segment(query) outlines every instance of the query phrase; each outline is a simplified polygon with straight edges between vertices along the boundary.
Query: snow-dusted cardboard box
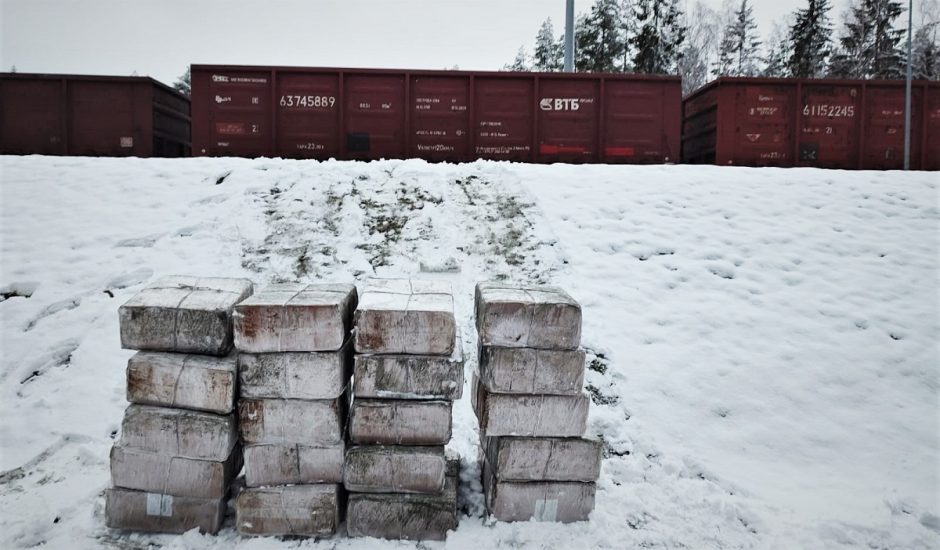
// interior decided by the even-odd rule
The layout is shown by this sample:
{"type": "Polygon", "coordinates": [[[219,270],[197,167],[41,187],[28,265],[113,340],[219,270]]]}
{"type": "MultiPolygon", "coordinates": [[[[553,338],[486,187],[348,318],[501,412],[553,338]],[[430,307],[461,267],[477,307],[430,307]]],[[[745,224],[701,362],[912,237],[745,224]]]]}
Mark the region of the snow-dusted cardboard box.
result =
{"type": "Polygon", "coordinates": [[[242,535],[319,536],[333,535],[342,520],[344,505],[344,492],[341,485],[334,484],[299,485],[247,488],[241,491],[235,501],[236,519],[236,528],[242,535]]]}
{"type": "Polygon", "coordinates": [[[360,354],[355,356],[354,379],[354,393],[355,397],[376,398],[430,399],[458,400],[461,396],[464,383],[462,349],[458,338],[451,356],[427,355],[394,355],[360,354]]]}
{"type": "Polygon", "coordinates": [[[479,346],[479,371],[482,382],[494,393],[577,395],[582,391],[585,368],[585,354],[583,350],[548,350],[544,349],[479,346]]]}
{"type": "Polygon", "coordinates": [[[352,537],[372,537],[399,540],[445,540],[448,531],[457,527],[458,458],[449,455],[447,462],[444,490],[436,494],[368,493],[350,493],[346,522],[348,535],[352,537]]]}
{"type": "Polygon", "coordinates": [[[599,477],[602,454],[602,447],[599,440],[583,438],[559,438],[551,437],[541,438],[519,437],[484,437],[482,444],[484,458],[498,479],[502,481],[570,481],[593,482],[599,477]]]}
{"type": "Polygon", "coordinates": [[[218,499],[225,497],[236,474],[241,468],[241,453],[238,445],[234,448],[228,459],[223,462],[183,458],[114,445],[110,455],[112,486],[136,490],[179,496],[218,499]]]}
{"type": "Polygon", "coordinates": [[[276,485],[324,483],[342,483],[345,458],[345,444],[341,443],[321,446],[298,444],[273,444],[249,445],[244,448],[245,484],[249,487],[276,485]]]}
{"type": "Polygon", "coordinates": [[[450,439],[452,402],[444,400],[408,400],[362,399],[353,399],[349,425],[349,436],[353,443],[371,445],[445,445],[450,439]]]}
{"type": "Polygon", "coordinates": [[[149,451],[169,456],[222,462],[228,459],[238,440],[236,420],[234,414],[223,415],[179,409],[133,404],[127,407],[123,421],[120,443],[123,447],[144,451],[149,451]]]}
{"type": "Polygon", "coordinates": [[[363,292],[355,317],[355,348],[357,353],[437,355],[450,355],[453,351],[456,339],[456,327],[453,294],[449,283],[435,280],[405,279],[369,279],[363,292]]]}
{"type": "Polygon", "coordinates": [[[495,282],[479,282],[475,290],[475,315],[480,344],[485,346],[524,347],[546,349],[575,349],[580,345],[582,314],[580,305],[562,289],[546,286],[524,286],[495,282]]]}
{"type": "Polygon", "coordinates": [[[118,488],[109,488],[106,493],[105,515],[107,527],[131,531],[141,531],[179,534],[197,528],[203,533],[216,534],[222,526],[226,509],[226,499],[217,499],[177,496],[118,488]]]}
{"type": "Polygon", "coordinates": [[[233,324],[232,317],[234,306],[252,294],[252,282],[246,279],[171,276],[160,279],[142,290],[119,307],[119,321],[122,347],[129,349],[191,353],[222,356],[230,353],[233,341],[233,324]]]}
{"type": "Polygon", "coordinates": [[[348,385],[352,368],[351,345],[348,341],[340,350],[324,352],[288,352],[255,354],[242,352],[238,356],[238,373],[240,385],[240,393],[241,397],[280,399],[304,399],[308,400],[333,399],[341,395],[348,385]]]}
{"type": "Polygon", "coordinates": [[[132,403],[198,410],[223,414],[233,412],[236,395],[236,363],[235,354],[221,357],[163,352],[140,351],[127,360],[127,400],[132,403]]]}
{"type": "Polygon", "coordinates": [[[242,442],[247,445],[258,444],[283,444],[334,445],[343,442],[346,405],[346,394],[332,400],[240,399],[238,405],[239,427],[242,442]]]}
{"type": "Polygon", "coordinates": [[[574,396],[548,395],[500,394],[489,392],[474,373],[472,388],[472,406],[478,419],[481,435],[486,436],[570,437],[581,437],[586,429],[590,398],[584,393],[574,396]]]}
{"type": "Polygon", "coordinates": [[[447,465],[445,459],[444,448],[440,446],[355,446],[347,451],[343,480],[346,490],[354,492],[387,493],[439,493],[443,490],[447,465]]]}
{"type": "Polygon", "coordinates": [[[357,294],[355,286],[348,284],[322,284],[285,283],[268,286],[236,307],[234,316],[235,344],[240,352],[259,353],[296,351],[331,351],[340,349],[345,341],[350,330],[352,315],[357,303],[357,294]]]}
{"type": "Polygon", "coordinates": [[[594,507],[596,483],[544,481],[512,482],[498,480],[488,465],[484,464],[483,484],[485,504],[488,512],[500,521],[544,521],[571,522],[587,520],[594,507]]]}

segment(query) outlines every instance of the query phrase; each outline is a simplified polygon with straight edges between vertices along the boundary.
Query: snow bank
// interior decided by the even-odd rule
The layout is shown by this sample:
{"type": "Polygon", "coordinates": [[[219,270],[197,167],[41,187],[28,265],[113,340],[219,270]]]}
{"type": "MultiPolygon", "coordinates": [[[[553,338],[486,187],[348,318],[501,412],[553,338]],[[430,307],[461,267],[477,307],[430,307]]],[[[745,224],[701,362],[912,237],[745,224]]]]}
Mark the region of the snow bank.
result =
{"type": "Polygon", "coordinates": [[[450,548],[551,546],[555,548],[692,547],[936,547],[940,542],[940,346],[940,183],[936,174],[696,167],[534,166],[487,162],[453,165],[408,161],[363,163],[228,159],[143,160],[0,156],[0,323],[0,546],[194,548],[403,547],[407,544],[338,538],[300,543],[238,537],[229,526],[220,536],[123,535],[103,528],[103,490],[109,483],[108,458],[124,409],[124,367],[132,352],[120,349],[116,308],[146,282],[167,274],[248,277],[259,283],[295,280],[357,281],[370,276],[418,275],[451,281],[470,371],[476,363],[471,301],[475,281],[492,278],[559,284],[583,304],[588,389],[594,399],[588,431],[604,438],[606,451],[592,521],[574,525],[493,523],[481,517],[475,424],[467,395],[455,405],[453,448],[465,457],[462,524],[445,545],[450,548]]]}

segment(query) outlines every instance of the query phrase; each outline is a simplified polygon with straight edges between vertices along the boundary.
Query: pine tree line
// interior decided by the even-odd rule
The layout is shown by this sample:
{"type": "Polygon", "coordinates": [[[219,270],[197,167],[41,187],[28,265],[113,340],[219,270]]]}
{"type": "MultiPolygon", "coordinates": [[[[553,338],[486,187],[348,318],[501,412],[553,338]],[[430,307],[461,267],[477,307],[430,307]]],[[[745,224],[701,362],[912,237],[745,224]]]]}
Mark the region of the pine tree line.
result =
{"type": "MultiPolygon", "coordinates": [[[[722,11],[715,11],[698,0],[685,14],[682,0],[595,0],[590,9],[578,15],[575,25],[575,69],[580,72],[621,72],[682,75],[685,93],[701,86],[712,77],[725,76],[823,77],[846,78],[901,78],[906,72],[906,12],[900,0],[852,0],[838,27],[833,21],[832,0],[804,0],[803,6],[776,24],[765,40],[759,35],[753,13],[754,0],[727,0],[722,11]]],[[[940,0],[918,1],[912,40],[914,78],[940,80],[940,0]]],[[[514,61],[503,68],[509,70],[561,71],[563,67],[563,35],[556,35],[551,19],[547,19],[538,31],[531,57],[522,46],[514,61]]]]}
{"type": "MultiPolygon", "coordinates": [[[[575,24],[575,69],[579,72],[628,72],[658,74],[679,74],[679,67],[683,55],[687,26],[680,5],[683,0],[595,0],[589,11],[578,15],[575,24]]],[[[527,56],[525,48],[521,47],[515,60],[503,68],[509,70],[561,71],[563,67],[564,52],[563,35],[556,35],[550,17],[542,25],[537,34],[532,57],[527,56]]]]}

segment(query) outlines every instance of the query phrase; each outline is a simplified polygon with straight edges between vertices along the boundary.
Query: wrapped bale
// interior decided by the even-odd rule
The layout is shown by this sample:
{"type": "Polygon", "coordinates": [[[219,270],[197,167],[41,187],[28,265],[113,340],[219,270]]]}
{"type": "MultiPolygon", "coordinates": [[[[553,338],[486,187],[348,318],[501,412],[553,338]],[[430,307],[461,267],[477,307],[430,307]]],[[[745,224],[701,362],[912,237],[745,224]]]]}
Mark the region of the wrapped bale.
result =
{"type": "Polygon", "coordinates": [[[343,442],[346,405],[346,394],[331,400],[255,399],[240,399],[238,404],[239,426],[242,441],[245,445],[264,444],[294,444],[301,442],[310,445],[335,445],[343,442]]]}
{"type": "Polygon", "coordinates": [[[252,293],[252,283],[246,279],[216,278],[203,278],[179,276],[171,276],[159,280],[139,292],[119,308],[119,318],[122,347],[129,349],[190,353],[221,356],[228,354],[232,348],[233,341],[232,314],[235,306],[252,293]]]}
{"type": "Polygon", "coordinates": [[[475,376],[473,381],[472,406],[478,419],[481,433],[487,436],[568,437],[577,437],[582,435],[586,429],[590,398],[584,393],[574,396],[547,395],[505,394],[491,393],[475,376]]]}
{"type": "Polygon", "coordinates": [[[452,402],[441,400],[426,400],[354,399],[349,424],[349,435],[352,442],[358,444],[395,445],[445,445],[451,438],[451,416],[452,402]]]}
{"type": "Polygon", "coordinates": [[[602,456],[602,447],[600,441],[586,438],[561,438],[551,437],[541,438],[519,437],[484,437],[482,445],[485,458],[497,479],[504,481],[572,481],[591,482],[596,481],[599,475],[602,456]]]}
{"type": "Polygon", "coordinates": [[[122,425],[121,446],[176,457],[222,462],[228,459],[238,439],[236,420],[233,414],[223,415],[202,412],[134,404],[127,407],[122,425]]]}
{"type": "Polygon", "coordinates": [[[244,450],[245,476],[245,484],[249,487],[276,485],[326,483],[338,484],[343,482],[343,476],[345,456],[345,446],[343,442],[332,445],[317,446],[301,444],[267,444],[246,446],[244,450]]]}
{"type": "Polygon", "coordinates": [[[221,529],[227,504],[224,499],[185,497],[139,491],[121,488],[111,488],[106,491],[105,519],[107,527],[125,530],[180,534],[197,527],[202,533],[215,534],[221,529]]]}
{"type": "Polygon", "coordinates": [[[359,446],[350,448],[347,452],[343,478],[345,487],[348,491],[378,493],[439,493],[443,490],[447,467],[443,447],[393,446],[359,446]]]}
{"type": "Polygon", "coordinates": [[[355,315],[355,325],[354,340],[357,353],[385,354],[450,355],[453,351],[456,340],[456,327],[453,297],[450,286],[447,282],[403,279],[370,279],[367,284],[355,315]]]}
{"type": "Polygon", "coordinates": [[[240,351],[250,353],[328,351],[340,349],[349,333],[353,311],[357,304],[357,294],[355,286],[348,284],[319,284],[285,283],[270,286],[241,303],[235,310],[235,345],[240,351]]]}
{"type": "Polygon", "coordinates": [[[482,282],[477,284],[475,291],[475,317],[481,346],[490,346],[551,349],[576,349],[580,342],[582,315],[580,305],[562,289],[545,286],[522,286],[493,282],[482,282]]]}
{"type": "Polygon", "coordinates": [[[126,370],[127,380],[127,400],[132,403],[198,410],[223,414],[231,413],[234,407],[236,391],[236,364],[235,353],[224,357],[174,353],[141,351],[130,357],[126,370]]]}
{"type": "Polygon", "coordinates": [[[244,535],[324,536],[333,535],[341,522],[344,507],[342,487],[336,484],[312,484],[310,485],[299,485],[247,488],[240,492],[235,503],[237,531],[244,535]]]}
{"type": "Polygon", "coordinates": [[[355,356],[354,377],[354,396],[365,398],[425,399],[437,399],[456,400],[460,399],[464,382],[462,349],[458,342],[450,356],[426,355],[395,355],[361,354],[355,356]]]}
{"type": "Polygon", "coordinates": [[[112,485],[116,487],[181,497],[191,497],[209,499],[223,499],[227,494],[232,481],[242,466],[240,449],[236,446],[224,462],[192,459],[139,450],[115,445],[111,449],[110,461],[112,485]]]}
{"type": "Polygon", "coordinates": [[[479,374],[482,382],[492,393],[528,394],[579,395],[582,390],[585,368],[585,354],[583,350],[550,350],[542,349],[481,346],[479,352],[479,374]]]}
{"type": "Polygon", "coordinates": [[[325,352],[290,352],[253,354],[240,353],[238,357],[238,372],[240,384],[240,393],[243,398],[293,399],[310,400],[332,400],[341,395],[347,387],[351,373],[352,361],[349,341],[340,350],[325,352]]]}
{"type": "Polygon", "coordinates": [[[484,500],[488,512],[500,521],[546,521],[571,522],[587,520],[594,506],[596,488],[594,483],[547,481],[511,482],[498,480],[488,463],[484,463],[484,500]]]}

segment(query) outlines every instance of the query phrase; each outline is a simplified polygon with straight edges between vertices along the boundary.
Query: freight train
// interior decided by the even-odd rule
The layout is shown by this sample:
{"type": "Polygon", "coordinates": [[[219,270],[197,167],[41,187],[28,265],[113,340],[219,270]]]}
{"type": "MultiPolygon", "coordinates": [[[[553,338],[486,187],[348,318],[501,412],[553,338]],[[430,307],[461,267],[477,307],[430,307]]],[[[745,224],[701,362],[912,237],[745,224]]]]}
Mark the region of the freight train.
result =
{"type": "MultiPolygon", "coordinates": [[[[528,73],[193,65],[191,99],[149,78],[0,74],[0,154],[44,154],[124,156],[224,156],[367,160],[386,158],[422,158],[432,161],[462,162],[483,159],[544,163],[701,163],[748,166],[806,166],[849,169],[898,169],[903,167],[904,115],[904,81],[719,78],[682,100],[679,77],[588,73],[528,73]]],[[[914,81],[912,105],[911,168],[940,171],[940,82],[914,81]]]]}

